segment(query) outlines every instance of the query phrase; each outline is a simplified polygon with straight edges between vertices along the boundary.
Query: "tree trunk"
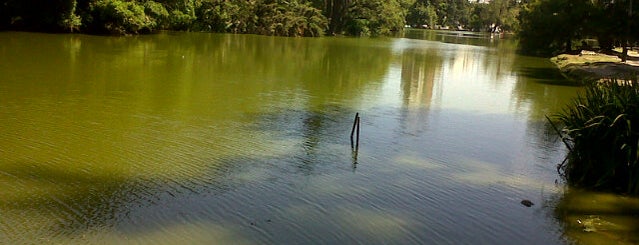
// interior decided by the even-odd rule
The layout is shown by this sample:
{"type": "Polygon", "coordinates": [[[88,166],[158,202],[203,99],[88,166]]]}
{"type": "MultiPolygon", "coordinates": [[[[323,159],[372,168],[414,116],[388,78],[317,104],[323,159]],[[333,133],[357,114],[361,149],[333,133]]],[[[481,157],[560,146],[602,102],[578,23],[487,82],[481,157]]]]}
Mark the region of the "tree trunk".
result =
{"type": "Polygon", "coordinates": [[[327,9],[326,10],[327,16],[330,20],[329,27],[329,34],[336,34],[342,31],[344,24],[344,16],[345,16],[351,1],[352,0],[327,0],[325,5],[327,9]]]}

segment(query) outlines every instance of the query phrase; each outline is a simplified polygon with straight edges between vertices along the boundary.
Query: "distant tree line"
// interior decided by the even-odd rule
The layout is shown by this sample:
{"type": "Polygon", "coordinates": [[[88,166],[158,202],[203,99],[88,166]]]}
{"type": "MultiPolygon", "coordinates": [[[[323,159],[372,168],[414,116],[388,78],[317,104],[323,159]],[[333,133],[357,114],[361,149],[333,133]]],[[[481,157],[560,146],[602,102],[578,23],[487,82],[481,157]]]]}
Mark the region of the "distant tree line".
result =
{"type": "Polygon", "coordinates": [[[117,34],[129,34],[148,33],[159,29],[220,32],[289,36],[320,36],[326,34],[369,35],[384,35],[399,31],[404,27],[405,10],[410,6],[405,0],[392,0],[388,1],[378,0],[0,0],[0,29],[10,29],[61,32],[78,32],[117,34]]]}
{"type": "Polygon", "coordinates": [[[239,33],[251,33],[269,35],[294,36],[349,35],[365,36],[388,35],[402,30],[407,24],[416,27],[470,29],[479,31],[492,30],[498,27],[505,31],[516,31],[516,1],[506,0],[494,0],[487,4],[473,4],[466,0],[29,0],[0,0],[0,29],[10,29],[61,32],[80,32],[114,34],[131,34],[146,33],[161,29],[239,33]]]}
{"type": "Polygon", "coordinates": [[[486,3],[477,3],[477,1],[459,0],[416,0],[410,8],[406,19],[408,24],[414,26],[419,27],[424,26],[428,28],[460,29],[478,31],[507,32],[513,32],[518,30],[518,22],[517,17],[523,1],[513,0],[493,0],[486,3]]]}
{"type": "Polygon", "coordinates": [[[597,39],[600,47],[606,51],[616,47],[627,47],[636,42],[639,36],[637,18],[639,14],[639,3],[633,4],[633,0],[492,0],[487,3],[480,3],[474,0],[167,0],[0,0],[0,30],[14,29],[59,32],[81,32],[107,34],[129,34],[148,33],[157,30],[180,30],[291,36],[351,35],[360,36],[388,35],[401,31],[406,25],[421,28],[450,29],[518,33],[522,50],[528,53],[543,55],[569,51],[583,45],[582,40],[589,38],[597,39]]]}

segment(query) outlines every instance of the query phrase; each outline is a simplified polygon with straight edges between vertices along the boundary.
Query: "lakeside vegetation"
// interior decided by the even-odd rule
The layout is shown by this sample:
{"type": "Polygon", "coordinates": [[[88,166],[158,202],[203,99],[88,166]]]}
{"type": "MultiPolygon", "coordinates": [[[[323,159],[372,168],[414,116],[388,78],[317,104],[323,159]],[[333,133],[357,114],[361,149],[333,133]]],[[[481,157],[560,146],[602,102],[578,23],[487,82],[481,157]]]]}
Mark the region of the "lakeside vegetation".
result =
{"type": "Polygon", "coordinates": [[[82,32],[100,34],[114,34],[118,35],[148,33],[159,30],[206,31],[232,33],[250,33],[266,35],[291,36],[321,36],[327,33],[357,35],[383,35],[403,29],[406,4],[403,0],[382,1],[378,0],[364,1],[360,0],[344,1],[316,0],[311,1],[301,0],[257,0],[239,1],[217,0],[66,0],[49,1],[29,0],[22,1],[3,0],[0,5],[6,6],[0,10],[0,28],[57,32],[82,32]]]}
{"type": "Polygon", "coordinates": [[[250,33],[266,35],[293,36],[349,35],[362,36],[391,35],[400,31],[407,26],[423,28],[454,29],[482,31],[516,31],[518,10],[522,3],[514,0],[494,0],[487,4],[482,4],[466,0],[290,0],[254,0],[240,1],[218,0],[60,0],[51,1],[30,0],[1,0],[0,5],[0,29],[26,30],[56,32],[82,32],[98,34],[114,34],[118,35],[148,33],[158,30],[204,31],[234,33],[250,33]]]}
{"type": "Polygon", "coordinates": [[[564,126],[560,134],[569,149],[569,153],[565,162],[557,167],[569,183],[576,186],[590,189],[611,191],[639,195],[639,84],[636,80],[623,82],[614,80],[590,84],[583,94],[579,95],[563,112],[555,117],[564,126]]]}
{"type": "Polygon", "coordinates": [[[624,54],[639,38],[637,18],[639,14],[639,3],[633,5],[631,0],[493,0],[487,2],[472,0],[260,0],[231,1],[227,0],[58,0],[52,1],[30,0],[0,0],[0,30],[25,30],[55,32],[77,32],[118,35],[148,33],[158,30],[202,31],[228,33],[246,33],[283,36],[305,36],[342,35],[365,36],[391,35],[401,31],[406,27],[516,33],[520,41],[521,51],[527,54],[550,56],[575,50],[597,47],[604,52],[609,52],[615,47],[622,47],[624,54]]]}
{"type": "Polygon", "coordinates": [[[472,0],[259,0],[232,1],[226,0],[56,0],[52,1],[30,0],[0,0],[0,30],[22,30],[56,32],[76,32],[119,35],[149,33],[160,30],[201,31],[228,33],[246,33],[283,36],[307,36],[340,35],[365,36],[392,35],[401,31],[406,27],[515,33],[520,40],[520,48],[523,53],[544,56],[552,56],[561,53],[570,53],[574,50],[597,48],[603,52],[609,52],[615,47],[623,48],[624,60],[629,46],[634,46],[639,37],[637,18],[639,14],[639,3],[633,5],[631,0],[493,0],[487,2],[472,0]]]}

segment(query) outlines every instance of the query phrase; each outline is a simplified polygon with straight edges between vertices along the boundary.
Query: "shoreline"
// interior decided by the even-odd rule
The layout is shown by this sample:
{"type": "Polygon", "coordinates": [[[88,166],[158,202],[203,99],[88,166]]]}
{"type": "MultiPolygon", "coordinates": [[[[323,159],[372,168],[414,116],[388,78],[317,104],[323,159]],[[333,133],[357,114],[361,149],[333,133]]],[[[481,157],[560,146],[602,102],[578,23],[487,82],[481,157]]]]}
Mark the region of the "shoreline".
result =
{"type": "Polygon", "coordinates": [[[576,83],[586,84],[604,79],[626,80],[637,79],[639,72],[639,53],[630,51],[628,59],[624,64],[618,56],[600,53],[596,53],[591,51],[582,51],[579,55],[561,54],[550,59],[551,62],[555,64],[565,78],[576,83]]]}

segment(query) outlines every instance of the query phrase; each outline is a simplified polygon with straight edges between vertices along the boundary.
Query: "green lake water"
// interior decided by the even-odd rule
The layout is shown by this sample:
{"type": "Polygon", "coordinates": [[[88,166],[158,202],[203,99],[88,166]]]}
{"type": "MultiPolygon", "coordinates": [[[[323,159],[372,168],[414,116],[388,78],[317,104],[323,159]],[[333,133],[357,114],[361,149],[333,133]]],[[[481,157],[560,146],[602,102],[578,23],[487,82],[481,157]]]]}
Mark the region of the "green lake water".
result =
{"type": "Polygon", "coordinates": [[[202,33],[172,33],[126,37],[0,32],[0,244],[456,244],[495,244],[630,243],[637,242],[639,203],[636,199],[567,189],[557,175],[555,166],[564,159],[565,149],[543,117],[558,112],[581,89],[566,82],[547,59],[516,55],[516,41],[469,33],[408,30],[402,38],[292,38],[202,33]],[[358,152],[351,150],[349,137],[354,115],[361,113],[361,138],[358,152]],[[519,203],[524,198],[536,203],[530,209],[519,203]]]}

